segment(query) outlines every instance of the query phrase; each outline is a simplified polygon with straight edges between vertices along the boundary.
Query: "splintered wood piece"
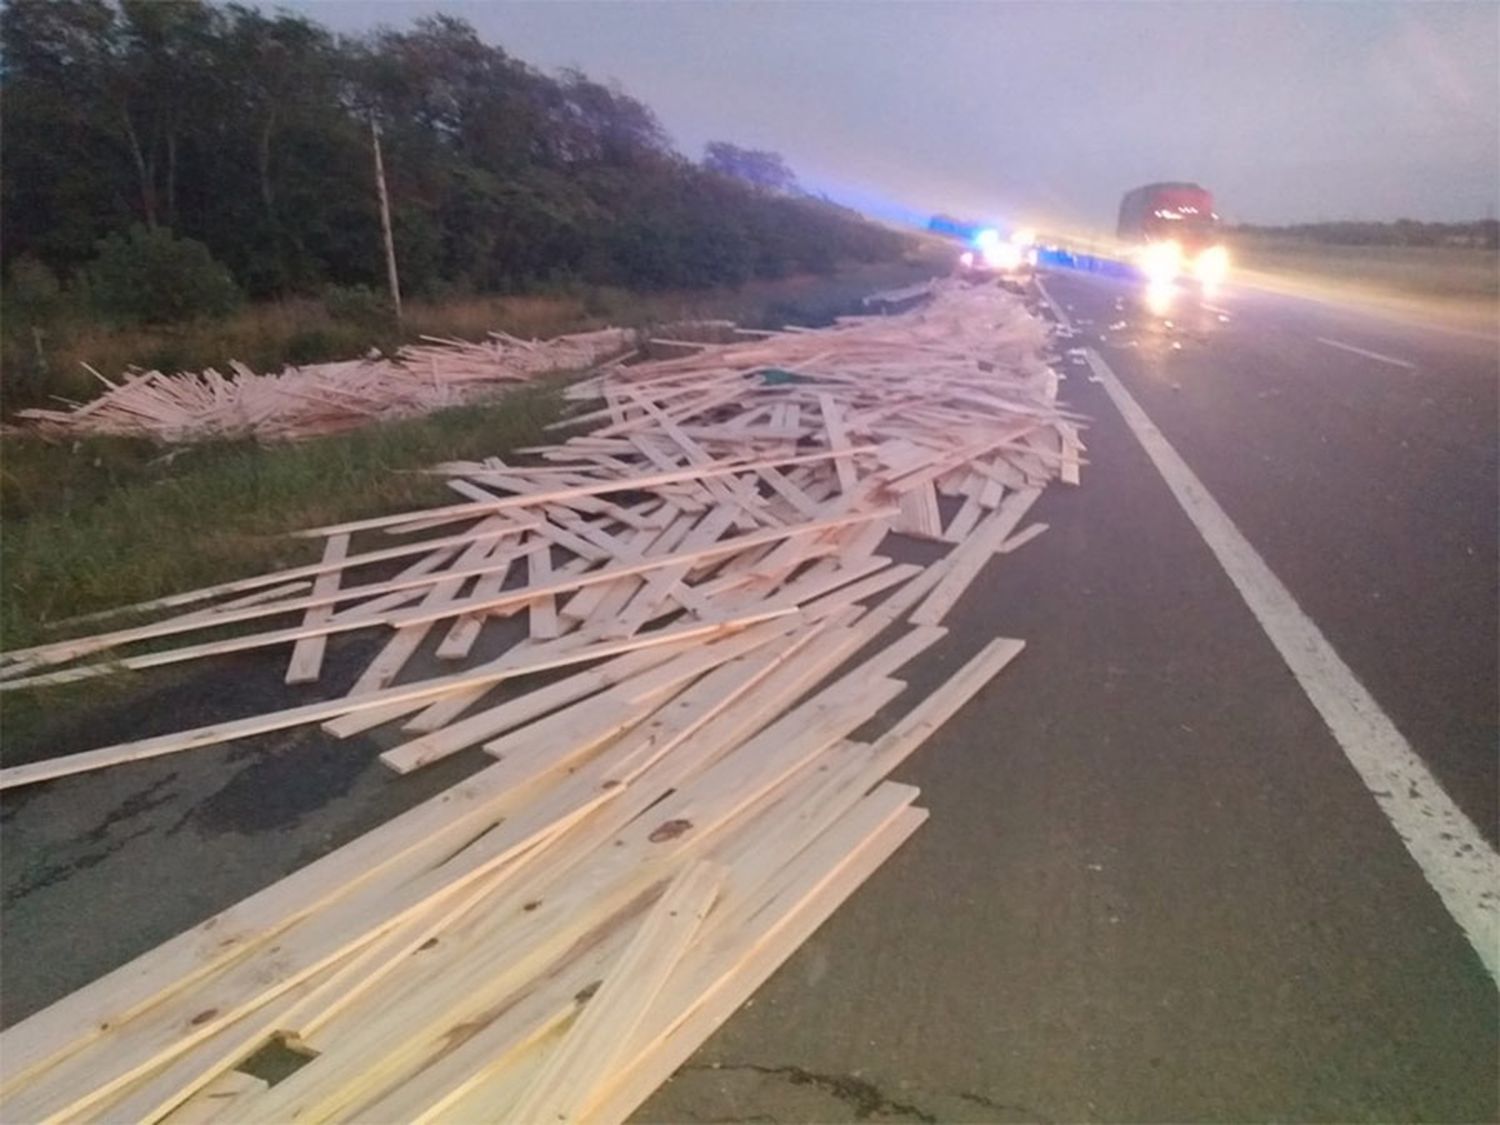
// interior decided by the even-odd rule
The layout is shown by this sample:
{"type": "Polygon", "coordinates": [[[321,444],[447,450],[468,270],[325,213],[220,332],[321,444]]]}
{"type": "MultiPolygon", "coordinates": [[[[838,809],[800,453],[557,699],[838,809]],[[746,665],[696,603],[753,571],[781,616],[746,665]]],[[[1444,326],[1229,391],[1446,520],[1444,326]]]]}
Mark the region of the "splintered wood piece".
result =
{"type": "Polygon", "coordinates": [[[346,697],[118,745],[0,769],[0,790],[101,768],[125,761],[133,761],[300,725],[318,722],[352,712],[427,699],[469,686],[500,681],[550,669],[594,660],[649,646],[720,633],[791,612],[781,607],[719,621],[689,623],[622,640],[600,642],[550,656],[518,661],[498,660],[470,671],[386,688],[360,697],[346,697]]]}

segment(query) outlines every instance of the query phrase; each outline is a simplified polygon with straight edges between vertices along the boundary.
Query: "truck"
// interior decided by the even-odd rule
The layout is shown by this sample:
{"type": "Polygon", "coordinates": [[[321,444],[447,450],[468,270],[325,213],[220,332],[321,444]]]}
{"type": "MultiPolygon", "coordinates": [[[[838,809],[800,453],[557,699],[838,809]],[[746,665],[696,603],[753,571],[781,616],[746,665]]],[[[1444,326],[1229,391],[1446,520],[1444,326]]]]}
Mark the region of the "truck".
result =
{"type": "Polygon", "coordinates": [[[1151,282],[1169,284],[1181,276],[1191,276],[1206,286],[1218,285],[1227,277],[1229,258],[1221,236],[1212,194],[1194,182],[1159,182],[1138,187],[1126,193],[1120,204],[1117,236],[1151,282]]]}

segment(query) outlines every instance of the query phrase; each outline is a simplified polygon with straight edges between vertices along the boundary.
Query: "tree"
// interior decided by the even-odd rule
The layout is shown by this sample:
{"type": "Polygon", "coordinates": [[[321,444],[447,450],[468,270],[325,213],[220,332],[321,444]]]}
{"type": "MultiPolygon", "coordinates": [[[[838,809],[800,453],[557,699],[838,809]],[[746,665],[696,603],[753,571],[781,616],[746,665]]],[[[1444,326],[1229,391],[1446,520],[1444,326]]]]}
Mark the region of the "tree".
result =
{"type": "Polygon", "coordinates": [[[193,240],[177,237],[164,228],[137,225],[124,234],[112,234],[100,243],[99,254],[89,270],[92,297],[99,311],[120,323],[175,323],[201,316],[223,315],[234,308],[241,296],[227,270],[214,261],[206,246],[193,240]]]}
{"type": "Polygon", "coordinates": [[[726,142],[711,142],[705,147],[704,167],[710,171],[740,180],[764,191],[781,194],[789,194],[798,191],[797,179],[780,154],[769,151],[743,148],[726,142]]]}
{"type": "MultiPolygon", "coordinates": [[[[5,157],[0,167],[0,267],[27,255],[54,273],[65,289],[88,269],[102,238],[110,242],[109,261],[126,252],[155,261],[183,239],[201,247],[252,297],[315,293],[332,286],[381,286],[384,273],[368,140],[372,117],[381,129],[397,254],[405,286],[417,293],[465,288],[506,292],[549,281],[573,279],[652,287],[739,283],[747,277],[829,266],[841,258],[890,252],[890,234],[800,194],[793,175],[778,154],[715,143],[700,166],[676,153],[651,109],[619,87],[572,70],[546,75],[480,38],[464,21],[441,15],[359,37],[339,38],[302,16],[204,0],[5,0],[0,10],[5,157]],[[148,244],[134,226],[171,233],[148,244]]],[[[182,315],[175,298],[159,292],[135,315],[182,315]]]]}

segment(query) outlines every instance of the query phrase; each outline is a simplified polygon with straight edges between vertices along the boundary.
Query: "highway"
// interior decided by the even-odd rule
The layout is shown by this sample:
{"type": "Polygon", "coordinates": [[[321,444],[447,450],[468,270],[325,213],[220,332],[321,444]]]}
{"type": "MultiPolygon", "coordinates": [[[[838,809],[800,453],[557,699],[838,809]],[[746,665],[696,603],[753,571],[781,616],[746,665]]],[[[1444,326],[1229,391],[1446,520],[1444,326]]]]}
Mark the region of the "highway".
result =
{"type": "MultiPolygon", "coordinates": [[[[952,616],[953,634],[902,673],[919,699],[997,634],[1025,639],[1026,652],[902,768],[897,779],[919,786],[931,819],[636,1115],[641,1122],[1487,1120],[1500,1118],[1500,995],[1481,951],[1500,911],[1497,860],[1498,511],[1497,338],[1380,320],[1344,309],[1232,287],[1208,301],[1190,293],[1155,311],[1131,281],[1055,270],[1027,293],[1038,314],[1058,321],[1062,397],[1090,420],[1082,487],[1051,486],[1031,514],[1051,530],[988,566],[952,616]]],[[[375,737],[340,743],[303,729],[37,786],[5,801],[5,943],[13,952],[3,965],[7,1022],[21,1017],[473,771],[478,752],[392,782],[375,737]]],[[[87,746],[220,719],[226,674],[245,713],[285,700],[284,656],[241,655],[65,729],[58,745],[87,746]]],[[[374,650],[356,639],[331,647],[324,695],[344,691],[374,650]]],[[[942,548],[902,539],[896,551],[932,559],[942,548]]]]}
{"type": "MultiPolygon", "coordinates": [[[[641,1121],[925,1121],[1496,1120],[1500,1082],[1495,979],[1434,886],[1494,927],[1497,812],[1497,339],[1393,322],[1311,302],[1230,287],[1210,300],[1188,292],[1156,311],[1132,281],[1058,270],[1043,277],[1037,307],[1066,322],[1063,397],[1092,418],[1083,488],[1049,490],[1036,514],[1052,528],[1032,545],[993,564],[966,597],[952,663],[997,633],[1027,638],[1026,654],[905,768],[934,813],[927,827],[642,1110],[641,1121]],[[1314,667],[1312,692],[1354,745],[1346,749],[1266,629],[1288,629],[1284,605],[1255,613],[1205,537],[1229,526],[1269,569],[1308,633],[1291,637],[1334,653],[1349,681],[1314,667]],[[1178,456],[1223,522],[1186,510],[1108,391],[1111,380],[1134,402],[1148,433],[1178,456]],[[1384,730],[1416,761],[1399,794],[1366,782],[1352,764],[1384,730]],[[1350,718],[1350,681],[1377,713],[1350,718]],[[1437,818],[1446,808],[1462,823],[1393,824],[1396,817],[1437,818]],[[1401,842],[1413,829],[1430,854],[1420,864],[1401,842]],[[1072,349],[1098,351],[1097,369],[1072,349]]],[[[953,663],[918,666],[914,691],[940,682],[953,663]]]]}

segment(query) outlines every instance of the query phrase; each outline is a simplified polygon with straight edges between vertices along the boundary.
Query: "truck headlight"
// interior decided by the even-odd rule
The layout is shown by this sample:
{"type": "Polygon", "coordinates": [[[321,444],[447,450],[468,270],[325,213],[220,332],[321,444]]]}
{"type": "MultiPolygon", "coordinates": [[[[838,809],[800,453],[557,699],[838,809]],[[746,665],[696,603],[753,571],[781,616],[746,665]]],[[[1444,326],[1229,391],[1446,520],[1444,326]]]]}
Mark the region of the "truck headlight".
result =
{"type": "Polygon", "coordinates": [[[1181,271],[1182,259],[1182,251],[1180,245],[1174,241],[1153,243],[1145,248],[1141,260],[1141,267],[1149,282],[1160,285],[1174,281],[1181,271]]]}
{"type": "Polygon", "coordinates": [[[1197,258],[1194,271],[1198,280],[1206,286],[1217,286],[1226,279],[1230,263],[1227,250],[1221,246],[1214,246],[1203,251],[1197,258]]]}

